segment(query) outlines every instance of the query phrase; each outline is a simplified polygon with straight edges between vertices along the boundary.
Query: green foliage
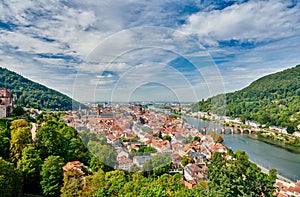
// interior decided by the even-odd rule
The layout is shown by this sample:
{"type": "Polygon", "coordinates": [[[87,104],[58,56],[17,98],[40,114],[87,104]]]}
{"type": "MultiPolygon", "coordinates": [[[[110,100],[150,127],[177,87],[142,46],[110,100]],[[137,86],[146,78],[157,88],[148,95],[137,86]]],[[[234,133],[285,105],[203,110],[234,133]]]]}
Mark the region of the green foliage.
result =
{"type": "Polygon", "coordinates": [[[18,196],[19,192],[20,194],[21,186],[19,176],[17,172],[15,171],[14,170],[14,164],[6,161],[2,158],[0,156],[0,190],[1,196],[7,197],[14,196],[18,196]]]}
{"type": "Polygon", "coordinates": [[[141,190],[140,196],[143,197],[168,197],[167,193],[162,186],[156,185],[152,185],[149,187],[143,187],[141,190]]]}
{"type": "Polygon", "coordinates": [[[83,131],[78,134],[80,135],[84,145],[87,145],[89,141],[99,142],[99,143],[103,145],[107,143],[107,139],[104,135],[100,133],[98,134],[87,131],[83,131]]]}
{"type": "Polygon", "coordinates": [[[275,184],[277,177],[277,170],[274,168],[273,168],[269,170],[269,180],[275,184]]]}
{"type": "Polygon", "coordinates": [[[13,95],[16,100],[16,104],[20,106],[28,107],[32,107],[38,109],[49,109],[56,110],[54,109],[67,110],[71,110],[73,104],[74,109],[78,109],[80,104],[76,101],[73,100],[67,96],[57,91],[48,88],[42,85],[31,81],[14,72],[8,70],[4,68],[0,68],[0,87],[5,87],[10,89],[13,95]]]}
{"type": "Polygon", "coordinates": [[[139,146],[141,147],[137,150],[133,149],[131,149],[130,154],[131,157],[145,155],[150,155],[152,153],[158,152],[157,151],[154,147],[150,146],[139,146]]]}
{"type": "Polygon", "coordinates": [[[104,188],[106,183],[105,178],[105,173],[104,171],[100,169],[93,174],[86,177],[86,183],[83,189],[84,193],[84,196],[91,196],[96,193],[96,196],[102,196],[99,194],[103,194],[103,192],[106,194],[106,191],[99,191],[102,188],[104,188]]]}
{"type": "Polygon", "coordinates": [[[194,136],[193,141],[197,141],[200,142],[201,140],[202,139],[198,136],[194,136]]]}
{"type": "Polygon", "coordinates": [[[260,78],[252,83],[247,87],[241,90],[231,93],[219,95],[215,96],[204,101],[203,100],[191,106],[191,111],[198,111],[213,112],[221,115],[225,115],[233,117],[241,117],[243,121],[248,120],[255,120],[262,124],[268,124],[283,127],[287,127],[289,126],[295,128],[300,122],[300,65],[296,66],[296,67],[260,78]]]}
{"type": "Polygon", "coordinates": [[[171,136],[167,135],[165,135],[165,137],[164,135],[162,139],[165,140],[171,141],[171,136]]]}
{"type": "Polygon", "coordinates": [[[18,159],[17,168],[20,173],[22,178],[23,188],[23,192],[28,193],[39,193],[41,189],[40,186],[40,170],[42,162],[41,158],[39,156],[36,151],[33,147],[25,147],[22,152],[22,157],[19,161],[18,159]]]}
{"type": "Polygon", "coordinates": [[[210,130],[209,134],[214,140],[216,143],[222,143],[223,141],[223,137],[215,132],[211,131],[210,130]]]}
{"type": "Polygon", "coordinates": [[[62,188],[61,189],[61,196],[64,197],[68,197],[73,196],[77,197],[80,196],[81,192],[81,190],[83,187],[83,177],[76,169],[72,169],[64,173],[63,184],[62,188]]]}
{"type": "Polygon", "coordinates": [[[185,155],[181,157],[180,161],[183,167],[184,166],[185,166],[190,163],[195,163],[194,159],[192,157],[188,156],[185,156],[185,155]]]}
{"type": "Polygon", "coordinates": [[[0,157],[5,158],[3,159],[7,159],[9,155],[10,141],[11,140],[7,137],[3,137],[5,136],[0,135],[0,157]]]}
{"type": "Polygon", "coordinates": [[[109,171],[113,169],[115,167],[116,163],[116,158],[117,154],[115,148],[110,145],[106,144],[107,145],[102,145],[96,142],[92,141],[90,141],[87,146],[88,146],[89,151],[94,155],[91,162],[91,167],[98,170],[99,168],[105,171],[109,171]]]}
{"type": "Polygon", "coordinates": [[[22,106],[16,106],[15,108],[14,106],[13,112],[13,116],[20,116],[25,114],[25,112],[22,106]]]}
{"type": "Polygon", "coordinates": [[[35,146],[38,151],[39,149],[40,158],[44,159],[51,155],[61,156],[65,161],[69,161],[80,160],[81,162],[88,163],[90,154],[88,154],[88,151],[83,143],[82,144],[81,138],[75,129],[66,125],[62,122],[53,121],[51,120],[42,126],[37,133],[36,138],[35,146]]]}
{"type": "Polygon", "coordinates": [[[0,157],[4,158],[2,159],[7,159],[9,157],[9,153],[10,143],[11,133],[9,128],[10,126],[10,122],[6,119],[0,119],[0,157]]]}
{"type": "Polygon", "coordinates": [[[130,172],[134,172],[133,173],[137,172],[141,170],[136,164],[133,164],[130,168],[130,172]]]}
{"type": "Polygon", "coordinates": [[[236,153],[231,155],[234,159],[225,160],[224,153],[214,153],[212,163],[208,165],[208,177],[211,181],[208,183],[209,187],[208,196],[213,196],[217,195],[224,196],[272,196],[275,190],[274,183],[274,175],[270,176],[261,172],[260,168],[257,167],[256,164],[252,163],[248,160],[248,156],[245,152],[241,151],[237,151],[236,153]]]}
{"type": "Polygon", "coordinates": [[[15,163],[20,159],[22,155],[22,151],[28,144],[32,143],[31,134],[28,124],[25,120],[21,119],[17,120],[12,121],[11,130],[10,152],[10,157],[12,162],[15,163]]]}
{"type": "Polygon", "coordinates": [[[295,130],[293,126],[289,126],[287,127],[287,131],[289,134],[293,134],[295,130]]]}
{"type": "Polygon", "coordinates": [[[64,159],[59,156],[50,156],[45,159],[45,160],[42,166],[42,169],[40,174],[41,176],[41,182],[40,182],[43,192],[44,195],[49,196],[59,196],[60,192],[60,188],[62,187],[63,176],[63,172],[62,167],[64,164],[63,160],[64,159]]]}
{"type": "Polygon", "coordinates": [[[115,171],[111,171],[106,173],[105,176],[106,185],[108,186],[107,195],[110,196],[117,196],[119,192],[122,188],[125,183],[127,182],[127,178],[124,172],[125,171],[116,170],[115,171]]]}
{"type": "Polygon", "coordinates": [[[163,174],[169,172],[171,165],[171,159],[169,155],[167,154],[164,154],[160,155],[156,155],[152,157],[152,158],[148,160],[144,163],[143,168],[142,170],[148,175],[158,176],[163,174]]]}

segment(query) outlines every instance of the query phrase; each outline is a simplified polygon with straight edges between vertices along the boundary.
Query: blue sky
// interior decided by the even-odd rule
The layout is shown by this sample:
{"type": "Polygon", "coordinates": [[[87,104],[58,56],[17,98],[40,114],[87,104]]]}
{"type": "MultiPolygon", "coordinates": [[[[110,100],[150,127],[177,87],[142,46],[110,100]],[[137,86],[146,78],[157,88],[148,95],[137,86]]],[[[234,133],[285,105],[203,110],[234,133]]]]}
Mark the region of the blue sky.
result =
{"type": "Polygon", "coordinates": [[[81,101],[109,100],[118,101],[149,100],[163,100],[188,101],[192,102],[221,93],[238,90],[248,85],[253,81],[262,76],[292,67],[300,63],[299,47],[300,41],[300,1],[281,0],[259,1],[255,0],[245,1],[220,0],[216,1],[200,0],[196,1],[168,0],[164,1],[158,0],[151,1],[145,0],[116,0],[112,1],[104,0],[71,1],[63,0],[25,0],[21,1],[3,0],[0,4],[0,65],[16,72],[32,80],[48,86],[81,101]]]}

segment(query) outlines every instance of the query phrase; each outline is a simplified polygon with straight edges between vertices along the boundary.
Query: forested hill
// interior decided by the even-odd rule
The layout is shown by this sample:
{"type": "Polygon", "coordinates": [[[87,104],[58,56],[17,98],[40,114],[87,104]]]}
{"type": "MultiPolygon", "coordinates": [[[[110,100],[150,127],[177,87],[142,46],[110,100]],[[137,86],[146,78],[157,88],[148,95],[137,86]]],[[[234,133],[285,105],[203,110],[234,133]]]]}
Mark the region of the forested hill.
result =
{"type": "Polygon", "coordinates": [[[255,81],[245,88],[241,90],[223,95],[219,95],[206,100],[207,101],[201,101],[196,104],[192,105],[192,110],[195,111],[199,110],[202,111],[220,112],[225,111],[227,116],[236,117],[240,117],[244,120],[254,120],[264,124],[274,125],[284,127],[291,126],[295,128],[300,124],[300,65],[274,74],[265,76],[255,81]]]}
{"type": "Polygon", "coordinates": [[[11,89],[13,95],[15,100],[14,104],[20,105],[26,107],[32,107],[38,109],[49,109],[68,110],[72,110],[72,100],[74,109],[78,108],[79,104],[78,102],[73,100],[69,97],[57,91],[50,89],[43,85],[34,82],[27,79],[16,73],[0,67],[0,87],[3,87],[11,89]]]}

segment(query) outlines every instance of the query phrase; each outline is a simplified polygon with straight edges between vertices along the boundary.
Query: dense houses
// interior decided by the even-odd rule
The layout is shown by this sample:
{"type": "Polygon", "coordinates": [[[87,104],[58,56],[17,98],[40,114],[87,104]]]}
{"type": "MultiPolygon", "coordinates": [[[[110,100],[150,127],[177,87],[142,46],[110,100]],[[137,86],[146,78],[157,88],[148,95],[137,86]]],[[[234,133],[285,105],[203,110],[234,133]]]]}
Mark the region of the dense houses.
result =
{"type": "Polygon", "coordinates": [[[197,128],[192,127],[180,118],[173,116],[138,105],[120,105],[118,106],[107,106],[100,108],[99,106],[93,107],[94,111],[85,111],[84,113],[72,112],[64,118],[65,122],[79,131],[86,130],[90,132],[103,134],[107,138],[107,143],[112,145],[116,149],[117,155],[115,168],[130,172],[132,166],[142,169],[144,163],[155,155],[160,154],[168,154],[172,161],[171,171],[184,174],[182,182],[189,188],[194,187],[199,180],[207,180],[206,175],[207,170],[206,163],[212,156],[213,152],[227,152],[226,146],[215,142],[211,136],[201,134],[197,128]],[[137,155],[132,155],[131,152],[136,152],[142,147],[150,147],[154,151],[137,155]],[[193,159],[193,163],[182,167],[181,159],[184,155],[193,159]],[[187,142],[187,139],[193,139],[196,135],[202,140],[192,140],[187,142]]]}
{"type": "MultiPolygon", "coordinates": [[[[67,124],[75,128],[79,131],[86,130],[90,132],[103,134],[107,138],[107,143],[112,145],[115,149],[117,153],[115,168],[126,171],[131,171],[133,167],[142,170],[144,164],[154,156],[158,154],[168,154],[172,161],[170,173],[183,173],[182,183],[187,187],[191,189],[196,185],[199,180],[204,181],[208,180],[206,176],[208,168],[206,164],[212,157],[213,153],[218,152],[227,153],[227,147],[220,143],[216,143],[211,136],[199,131],[197,128],[192,127],[180,118],[166,114],[166,113],[143,107],[139,105],[120,105],[118,106],[106,106],[102,108],[95,107],[96,111],[84,111],[86,113],[72,112],[64,118],[67,124]],[[146,153],[134,155],[131,153],[138,152],[143,147],[147,147],[156,150],[146,153]],[[192,161],[183,166],[181,161],[183,157],[189,157],[192,161]],[[192,140],[197,136],[199,140],[192,140]]],[[[299,196],[300,182],[294,183],[289,183],[277,180],[276,185],[279,191],[278,196],[299,196]]],[[[260,126],[257,122],[249,121],[245,123],[252,127],[257,128],[260,126]]],[[[220,117],[226,119],[228,123],[238,123],[240,119],[232,119],[225,117],[220,117]]],[[[213,116],[215,119],[221,118],[214,115],[204,114],[193,114],[196,116],[204,117],[213,116]]],[[[285,134],[286,131],[279,128],[271,127],[276,130],[285,134]]]]}
{"type": "Polygon", "coordinates": [[[300,197],[300,180],[299,180],[295,183],[292,182],[292,183],[287,182],[278,180],[276,180],[276,184],[275,185],[279,191],[278,197],[287,197],[291,196],[300,197]]]}

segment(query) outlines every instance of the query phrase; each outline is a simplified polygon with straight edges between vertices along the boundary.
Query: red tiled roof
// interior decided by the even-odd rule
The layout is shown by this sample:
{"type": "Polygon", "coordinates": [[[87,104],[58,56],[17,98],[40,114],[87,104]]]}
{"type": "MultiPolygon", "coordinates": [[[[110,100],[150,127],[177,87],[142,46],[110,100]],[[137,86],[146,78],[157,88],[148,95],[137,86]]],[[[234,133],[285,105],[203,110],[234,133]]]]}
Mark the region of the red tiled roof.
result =
{"type": "Polygon", "coordinates": [[[119,161],[118,159],[119,164],[122,163],[132,163],[132,160],[131,159],[126,157],[122,157],[119,161]]]}
{"type": "Polygon", "coordinates": [[[185,167],[189,168],[192,172],[199,172],[202,170],[195,164],[189,164],[185,167]]]}
{"type": "Polygon", "coordinates": [[[290,186],[287,190],[292,193],[294,193],[294,187],[292,186],[290,186]]]}
{"type": "Polygon", "coordinates": [[[300,193],[300,185],[296,184],[295,189],[294,187],[294,192],[296,192],[300,193]]]}

